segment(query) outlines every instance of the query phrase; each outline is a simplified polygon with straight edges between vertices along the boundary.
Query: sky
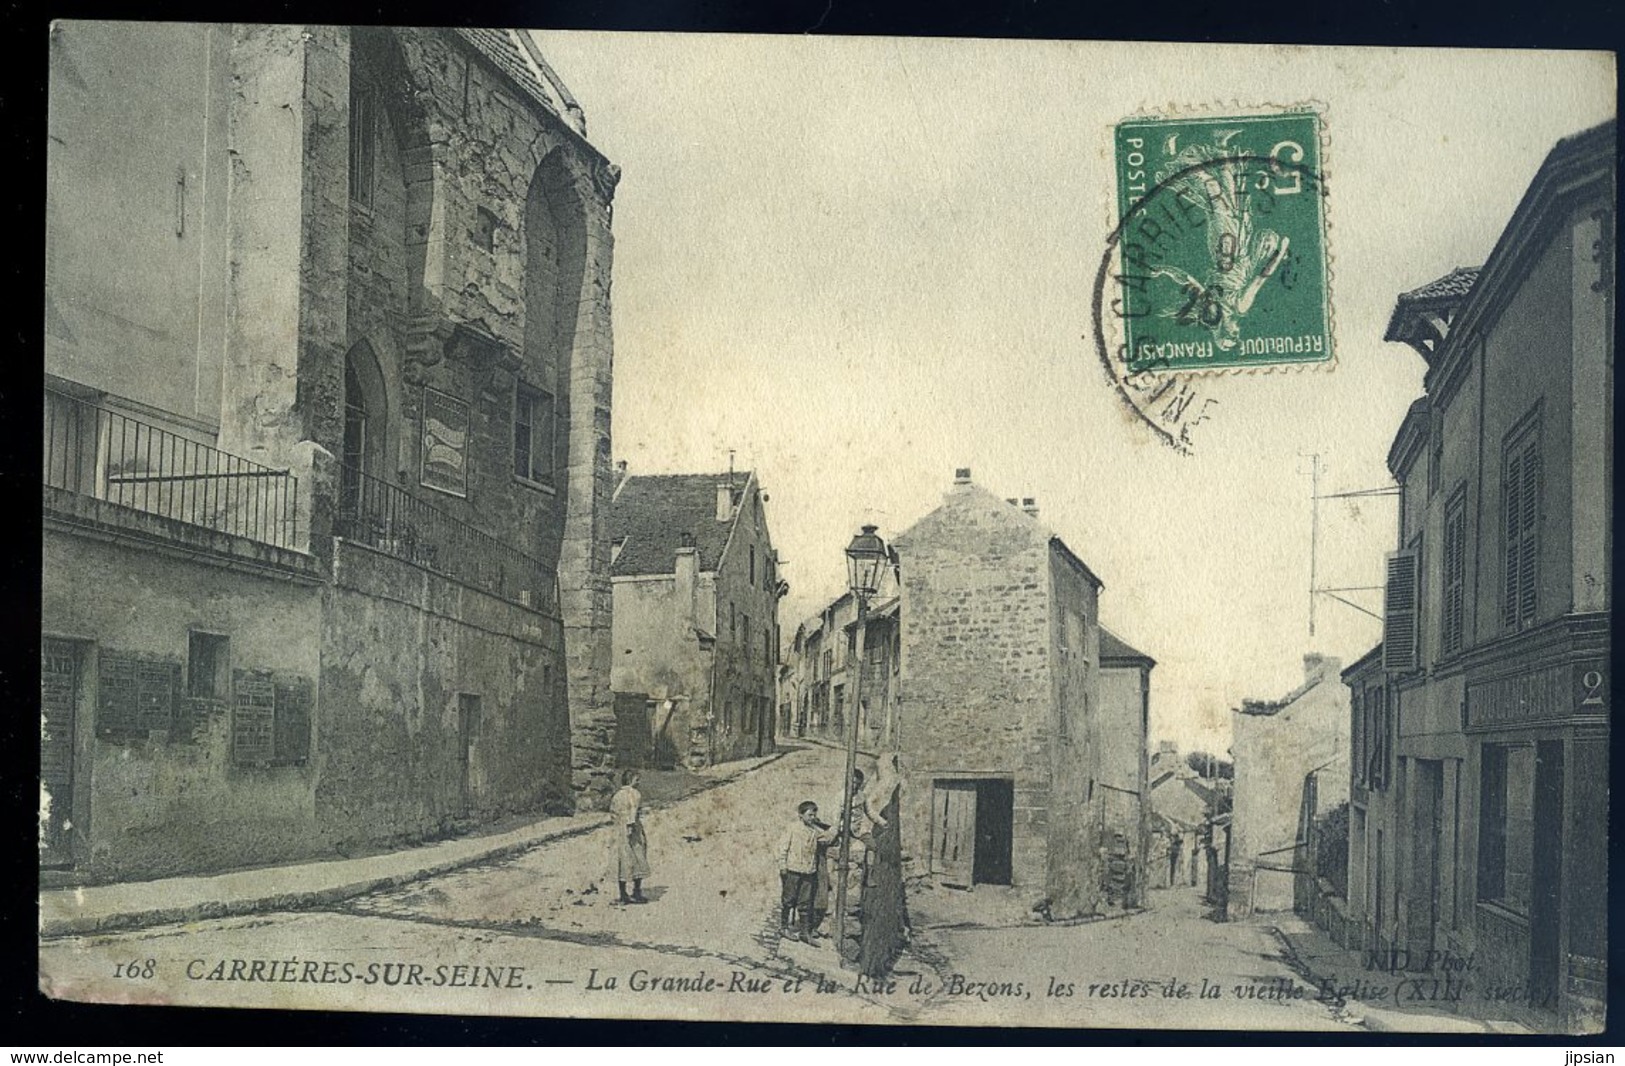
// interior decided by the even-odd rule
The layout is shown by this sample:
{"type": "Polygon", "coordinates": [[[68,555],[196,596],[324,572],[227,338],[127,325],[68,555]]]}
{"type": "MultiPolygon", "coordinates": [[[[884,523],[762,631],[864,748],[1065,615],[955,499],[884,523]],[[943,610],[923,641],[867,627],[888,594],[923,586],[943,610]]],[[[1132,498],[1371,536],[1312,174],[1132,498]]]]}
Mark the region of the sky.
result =
{"type": "MultiPolygon", "coordinates": [[[[1613,117],[1614,63],[1606,54],[917,39],[605,34],[543,31],[535,39],[585,111],[591,141],[624,171],[614,203],[614,453],[636,473],[714,472],[734,464],[758,472],[791,594],[781,603],[785,633],[845,588],[843,548],[863,522],[890,538],[939,505],[959,466],[998,496],[1036,497],[1042,519],[1103,579],[1102,623],[1153,658],[1151,736],[1220,752],[1228,747],[1230,710],[1246,698],[1277,698],[1302,680],[1302,655],[1313,650],[1353,662],[1381,637],[1374,617],[1320,596],[1310,637],[1311,456],[1319,455],[1322,494],[1392,485],[1384,457],[1406,408],[1422,392],[1423,360],[1408,347],[1381,341],[1396,295],[1486,257],[1554,141],[1613,117]],[[1114,217],[1111,127],[1123,118],[1306,104],[1322,109],[1335,366],[1223,377],[1207,386],[1218,403],[1185,455],[1161,445],[1128,415],[1093,351],[1089,300],[1114,217]]],[[[1396,501],[1384,496],[1322,502],[1317,583],[1323,587],[1376,586],[1396,533],[1396,501]]],[[[1380,592],[1348,596],[1380,613],[1380,592]]]]}

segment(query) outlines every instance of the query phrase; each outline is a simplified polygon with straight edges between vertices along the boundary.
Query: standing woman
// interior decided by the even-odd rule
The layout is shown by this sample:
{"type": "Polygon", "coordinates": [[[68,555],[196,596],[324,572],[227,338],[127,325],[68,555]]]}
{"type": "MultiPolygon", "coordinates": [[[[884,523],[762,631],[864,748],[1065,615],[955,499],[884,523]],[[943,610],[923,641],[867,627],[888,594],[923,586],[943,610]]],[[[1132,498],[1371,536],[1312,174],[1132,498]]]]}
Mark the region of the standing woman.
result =
{"type": "Polygon", "coordinates": [[[624,904],[643,904],[648,902],[641,890],[641,881],[650,874],[645,831],[641,821],[641,795],[637,788],[639,773],[633,769],[622,769],[620,777],[621,786],[610,799],[609,810],[615,827],[613,840],[614,856],[614,872],[619,888],[619,903],[624,904]],[[633,883],[630,897],[627,890],[627,881],[633,883]]]}

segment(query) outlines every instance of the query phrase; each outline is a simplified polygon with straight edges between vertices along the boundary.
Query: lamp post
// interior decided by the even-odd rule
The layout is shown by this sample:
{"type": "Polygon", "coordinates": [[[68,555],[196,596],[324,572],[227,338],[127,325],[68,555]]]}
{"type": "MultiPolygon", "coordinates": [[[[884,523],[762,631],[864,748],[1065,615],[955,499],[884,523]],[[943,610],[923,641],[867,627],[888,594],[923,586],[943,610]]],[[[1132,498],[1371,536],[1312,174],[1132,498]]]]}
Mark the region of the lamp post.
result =
{"type": "Polygon", "coordinates": [[[842,958],[847,911],[847,897],[851,852],[851,829],[859,724],[862,706],[863,642],[869,599],[878,590],[880,577],[889,557],[885,542],[876,534],[876,525],[864,525],[846,549],[848,564],[849,587],[856,601],[855,656],[857,666],[849,719],[846,752],[835,908],[835,936],[837,957],[842,958]]]}

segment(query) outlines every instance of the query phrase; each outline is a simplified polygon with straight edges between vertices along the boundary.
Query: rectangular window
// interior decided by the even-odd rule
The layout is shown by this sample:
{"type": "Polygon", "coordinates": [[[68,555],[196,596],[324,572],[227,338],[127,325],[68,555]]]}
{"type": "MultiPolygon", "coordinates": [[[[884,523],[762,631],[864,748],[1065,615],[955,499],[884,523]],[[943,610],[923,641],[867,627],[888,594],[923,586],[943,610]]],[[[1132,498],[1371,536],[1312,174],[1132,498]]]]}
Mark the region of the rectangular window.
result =
{"type": "Polygon", "coordinates": [[[1386,687],[1367,689],[1365,701],[1367,726],[1366,763],[1365,777],[1370,787],[1381,789],[1387,786],[1391,736],[1386,687]]]}
{"type": "Polygon", "coordinates": [[[539,484],[552,486],[554,478],[555,433],[555,400],[549,393],[520,384],[516,389],[514,424],[514,472],[517,477],[539,484]]]}
{"type": "Polygon", "coordinates": [[[187,695],[192,698],[205,699],[225,699],[229,688],[229,637],[193,631],[189,633],[187,671],[187,695]]]}
{"type": "Polygon", "coordinates": [[[1529,914],[1534,849],[1533,824],[1536,760],[1533,745],[1514,745],[1489,744],[1482,747],[1479,858],[1479,900],[1500,904],[1517,913],[1529,914]]]}
{"type": "Polygon", "coordinates": [[[1441,612],[1441,648],[1443,656],[1451,656],[1462,650],[1464,636],[1465,562],[1466,520],[1465,507],[1465,485],[1456,490],[1447,504],[1444,531],[1443,582],[1441,612]]]}
{"type": "Polygon", "coordinates": [[[1540,422],[1538,407],[1509,437],[1504,447],[1502,480],[1503,586],[1503,624],[1510,629],[1522,629],[1534,624],[1536,610],[1539,545],[1538,538],[1541,510],[1542,479],[1540,443],[1540,422]]]}
{"type": "Polygon", "coordinates": [[[748,558],[749,562],[749,570],[748,577],[749,583],[753,589],[756,585],[756,552],[754,546],[750,546],[748,558]]]}
{"type": "Polygon", "coordinates": [[[752,632],[749,614],[742,616],[742,625],[743,637],[741,643],[741,649],[742,658],[748,661],[749,649],[749,644],[752,632]]]}
{"type": "Polygon", "coordinates": [[[350,98],[349,196],[354,203],[367,207],[372,207],[375,178],[376,94],[368,88],[353,88],[350,98]]]}

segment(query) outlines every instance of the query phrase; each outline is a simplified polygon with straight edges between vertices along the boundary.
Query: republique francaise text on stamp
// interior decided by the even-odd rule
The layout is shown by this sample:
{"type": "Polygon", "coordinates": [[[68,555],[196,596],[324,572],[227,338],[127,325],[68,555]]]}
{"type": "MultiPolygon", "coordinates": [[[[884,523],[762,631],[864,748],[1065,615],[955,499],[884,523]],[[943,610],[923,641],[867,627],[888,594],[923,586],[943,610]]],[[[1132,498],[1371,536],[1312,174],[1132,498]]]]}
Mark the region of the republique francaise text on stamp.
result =
{"type": "Polygon", "coordinates": [[[1123,321],[1125,372],[1194,370],[1324,362],[1332,358],[1325,243],[1324,184],[1321,178],[1320,116],[1311,110],[1261,115],[1128,120],[1115,129],[1117,194],[1122,223],[1118,236],[1117,308],[1123,321]]]}

